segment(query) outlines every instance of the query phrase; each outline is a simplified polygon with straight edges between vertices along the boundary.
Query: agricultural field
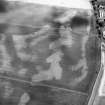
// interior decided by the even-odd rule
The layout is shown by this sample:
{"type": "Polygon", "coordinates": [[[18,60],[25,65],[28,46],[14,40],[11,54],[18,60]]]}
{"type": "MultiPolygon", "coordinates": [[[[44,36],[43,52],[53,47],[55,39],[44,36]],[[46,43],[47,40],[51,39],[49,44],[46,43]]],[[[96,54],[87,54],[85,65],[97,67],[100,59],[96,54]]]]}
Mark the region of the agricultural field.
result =
{"type": "Polygon", "coordinates": [[[20,4],[12,3],[13,9],[11,6],[11,10],[5,13],[1,13],[0,20],[0,80],[0,105],[60,105],[87,105],[87,102],[91,94],[92,90],[94,84],[99,71],[100,65],[100,42],[94,30],[93,17],[89,10],[59,7],[35,4],[20,4]]]}

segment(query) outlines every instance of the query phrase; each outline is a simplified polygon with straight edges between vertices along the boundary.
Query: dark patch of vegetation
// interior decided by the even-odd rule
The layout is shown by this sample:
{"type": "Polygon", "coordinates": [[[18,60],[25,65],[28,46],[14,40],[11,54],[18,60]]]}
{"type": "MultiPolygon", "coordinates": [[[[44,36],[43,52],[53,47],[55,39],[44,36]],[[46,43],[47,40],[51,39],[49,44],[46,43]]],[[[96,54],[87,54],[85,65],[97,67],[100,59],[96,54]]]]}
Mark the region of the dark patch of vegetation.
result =
{"type": "Polygon", "coordinates": [[[5,0],[0,0],[0,13],[4,13],[8,11],[8,2],[5,0]]]}
{"type": "Polygon", "coordinates": [[[73,17],[71,20],[71,24],[70,22],[71,28],[73,28],[83,26],[88,26],[89,24],[89,20],[85,18],[78,16],[73,17]]]}

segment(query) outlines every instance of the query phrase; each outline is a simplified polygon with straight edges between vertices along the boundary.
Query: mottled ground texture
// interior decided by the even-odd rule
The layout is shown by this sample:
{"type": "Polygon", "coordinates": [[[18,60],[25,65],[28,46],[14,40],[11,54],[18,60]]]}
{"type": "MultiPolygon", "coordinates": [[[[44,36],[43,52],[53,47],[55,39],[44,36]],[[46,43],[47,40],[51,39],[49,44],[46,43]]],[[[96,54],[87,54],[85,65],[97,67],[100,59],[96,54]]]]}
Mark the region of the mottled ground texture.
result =
{"type": "Polygon", "coordinates": [[[0,105],[87,105],[87,101],[88,101],[100,67],[100,42],[95,32],[94,27],[93,16],[89,13],[92,11],[87,10],[75,9],[56,7],[52,7],[44,6],[36,4],[24,4],[16,2],[12,2],[8,5],[9,11],[7,12],[1,13],[0,18],[0,78],[0,105]]]}

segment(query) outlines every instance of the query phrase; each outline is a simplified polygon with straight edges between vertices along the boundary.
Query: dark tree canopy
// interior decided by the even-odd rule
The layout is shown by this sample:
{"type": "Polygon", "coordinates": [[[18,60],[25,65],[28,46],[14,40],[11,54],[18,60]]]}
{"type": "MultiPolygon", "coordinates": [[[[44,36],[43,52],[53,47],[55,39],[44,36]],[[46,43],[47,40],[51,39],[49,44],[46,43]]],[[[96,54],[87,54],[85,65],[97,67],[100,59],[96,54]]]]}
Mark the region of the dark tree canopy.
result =
{"type": "Polygon", "coordinates": [[[72,27],[70,28],[73,28],[81,26],[85,26],[89,25],[89,20],[86,18],[79,16],[74,16],[71,20],[70,26],[72,27]]]}
{"type": "Polygon", "coordinates": [[[4,13],[7,12],[8,8],[7,10],[7,5],[8,5],[6,0],[0,0],[0,13],[4,13]]]}

